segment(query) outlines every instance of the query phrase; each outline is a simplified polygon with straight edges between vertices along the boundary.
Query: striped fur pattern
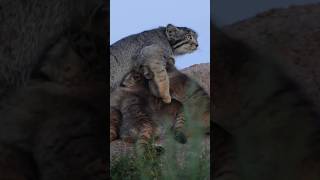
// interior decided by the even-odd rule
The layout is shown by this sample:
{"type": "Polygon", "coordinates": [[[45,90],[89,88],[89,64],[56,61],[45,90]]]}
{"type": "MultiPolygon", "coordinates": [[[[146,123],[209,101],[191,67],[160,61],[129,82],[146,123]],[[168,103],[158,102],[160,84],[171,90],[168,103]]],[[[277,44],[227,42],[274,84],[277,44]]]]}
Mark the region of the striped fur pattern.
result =
{"type": "MultiPolygon", "coordinates": [[[[139,54],[141,50],[147,46],[154,45],[159,46],[162,50],[164,56],[172,57],[194,52],[197,48],[198,44],[197,39],[197,33],[193,30],[189,28],[185,27],[179,27],[169,24],[165,27],[161,27],[136,34],[126,37],[116,42],[110,46],[110,88],[111,92],[115,90],[121,83],[123,78],[130,72],[131,72],[136,65],[136,61],[135,57],[139,54]]],[[[161,94],[160,97],[167,97],[161,94]]]]}
{"type": "MultiPolygon", "coordinates": [[[[174,71],[169,73],[170,87],[170,93],[173,99],[181,103],[183,106],[185,112],[188,112],[188,119],[191,119],[193,121],[200,122],[201,126],[206,129],[205,131],[209,133],[210,125],[210,97],[200,85],[193,79],[183,73],[178,71],[174,71]]],[[[155,88],[150,88],[154,85],[153,81],[149,81],[149,87],[151,91],[155,88]]]]}
{"type": "Polygon", "coordinates": [[[209,132],[210,124],[210,99],[207,93],[202,89],[198,83],[182,73],[176,72],[169,73],[170,87],[170,92],[174,100],[169,104],[163,103],[160,99],[155,96],[158,92],[154,91],[154,81],[143,78],[145,77],[139,72],[134,71],[127,75],[119,88],[115,92],[111,94],[110,127],[110,141],[114,141],[117,137],[132,142],[134,142],[139,139],[143,143],[147,142],[153,135],[160,138],[164,131],[164,125],[158,125],[163,123],[164,119],[168,119],[174,129],[176,139],[180,142],[185,143],[187,140],[184,132],[185,116],[184,111],[187,110],[191,115],[190,119],[195,120],[200,123],[206,132],[209,132]],[[113,117],[122,117],[120,124],[118,119],[113,117]]]}
{"type": "Polygon", "coordinates": [[[111,94],[110,105],[111,103],[110,116],[110,141],[120,138],[128,142],[136,142],[143,145],[147,144],[153,137],[159,137],[162,130],[160,125],[163,119],[168,119],[177,133],[183,126],[184,120],[179,102],[175,101],[170,104],[165,104],[158,98],[152,95],[146,86],[145,80],[141,74],[137,72],[132,72],[126,76],[121,86],[111,94]]]}
{"type": "MultiPolygon", "coordinates": [[[[256,50],[239,40],[236,40],[227,36],[217,29],[215,29],[213,38],[214,56],[214,101],[215,105],[214,116],[214,121],[229,132],[234,138],[234,148],[229,149],[227,153],[235,154],[234,162],[219,160],[225,156],[217,154],[215,158],[215,165],[218,169],[226,166],[234,167],[234,171],[221,175],[217,175],[216,179],[226,179],[230,175],[237,175],[237,179],[252,180],[250,179],[269,180],[311,180],[320,178],[319,173],[320,163],[318,155],[320,151],[319,138],[320,120],[319,116],[314,110],[314,106],[310,100],[304,95],[303,88],[292,78],[285,64],[281,64],[276,58],[268,56],[266,52],[256,50]]],[[[225,146],[216,145],[217,151],[225,146]]]]}

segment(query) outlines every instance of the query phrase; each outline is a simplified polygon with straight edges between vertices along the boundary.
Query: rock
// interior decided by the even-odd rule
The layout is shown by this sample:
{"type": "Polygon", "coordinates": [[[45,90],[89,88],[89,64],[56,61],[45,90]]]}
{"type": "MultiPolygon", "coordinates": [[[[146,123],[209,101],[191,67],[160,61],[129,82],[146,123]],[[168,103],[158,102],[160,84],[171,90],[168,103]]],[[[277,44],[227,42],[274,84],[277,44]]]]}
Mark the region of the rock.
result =
{"type": "MultiPolygon", "coordinates": [[[[230,25],[222,27],[222,30],[232,37],[243,41],[249,44],[254,50],[265,53],[277,59],[280,63],[285,65],[284,71],[288,72],[292,79],[296,81],[305,92],[307,97],[316,104],[317,111],[320,112],[320,63],[319,59],[320,55],[320,25],[319,21],[320,15],[320,3],[314,4],[298,6],[292,6],[288,8],[270,10],[266,12],[259,14],[255,17],[230,25]]],[[[277,151],[276,155],[271,154],[273,150],[263,148],[266,143],[267,144],[271,142],[280,144],[277,138],[281,136],[270,136],[267,141],[263,141],[257,136],[262,131],[250,130],[248,134],[252,137],[259,139],[258,148],[253,150],[253,148],[246,145],[245,141],[237,141],[237,148],[233,148],[236,152],[238,157],[242,159],[237,162],[246,162],[249,166],[250,162],[255,167],[266,170],[270,168],[274,170],[275,166],[279,163],[271,158],[278,157],[283,152],[277,151]],[[249,153],[247,157],[239,152],[240,146],[249,147],[252,152],[259,152],[262,148],[264,149],[263,155],[259,156],[249,153]],[[269,153],[270,158],[264,159],[269,153]],[[268,161],[270,163],[263,163],[268,161]]],[[[308,152],[315,152],[307,155],[308,158],[302,162],[297,169],[298,179],[319,179],[319,162],[317,140],[309,147],[308,152]]],[[[287,173],[284,168],[277,168],[278,174],[291,175],[296,172],[291,172],[287,173]]],[[[246,172],[242,165],[238,170],[243,174],[256,174],[253,170],[246,172]]],[[[259,176],[268,180],[268,174],[267,171],[253,179],[261,179],[259,176]]],[[[226,114],[231,114],[234,106],[228,106],[232,108],[224,108],[226,114]]],[[[290,129],[290,124],[294,122],[290,118],[284,127],[290,129]]],[[[227,99],[239,98],[238,94],[233,95],[230,93],[225,96],[231,95],[227,99]]],[[[233,84],[232,81],[224,81],[226,84],[233,84]]],[[[275,126],[281,122],[269,123],[275,126]]],[[[303,117],[300,126],[304,126],[303,117]]],[[[237,139],[241,139],[240,135],[236,134],[237,139]]],[[[311,136],[318,137],[317,132],[311,136]]],[[[294,134],[301,133],[298,131],[293,131],[294,134]]],[[[237,165],[232,162],[229,166],[237,165]]],[[[220,174],[220,178],[229,178],[224,177],[220,174]]],[[[244,136],[246,141],[248,140],[247,136],[244,136]]],[[[218,140],[214,138],[214,143],[218,140]]],[[[232,153],[232,149],[227,151],[232,153]]],[[[233,85],[229,86],[232,90],[233,85]]],[[[217,162],[223,166],[223,163],[217,162]]],[[[273,179],[277,177],[272,175],[273,179]]],[[[269,137],[269,133],[265,133],[269,137]]],[[[219,150],[215,148],[214,151],[219,150]]],[[[214,147],[220,147],[215,145],[214,147]]]]}
{"type": "Polygon", "coordinates": [[[297,80],[300,85],[304,87],[307,95],[316,105],[319,112],[320,112],[320,63],[319,59],[320,55],[320,25],[319,21],[320,17],[320,3],[316,4],[313,4],[297,6],[290,6],[289,8],[273,9],[257,15],[255,17],[221,28],[230,36],[241,39],[248,43],[253,47],[261,50],[268,49],[266,53],[271,54],[278,58],[281,61],[287,64],[287,69],[291,71],[292,78],[297,80]]]}
{"type": "Polygon", "coordinates": [[[201,87],[205,89],[205,90],[210,96],[210,63],[203,63],[199,64],[195,64],[189,67],[182,69],[181,71],[187,75],[191,78],[195,79],[200,85],[201,87]]]}

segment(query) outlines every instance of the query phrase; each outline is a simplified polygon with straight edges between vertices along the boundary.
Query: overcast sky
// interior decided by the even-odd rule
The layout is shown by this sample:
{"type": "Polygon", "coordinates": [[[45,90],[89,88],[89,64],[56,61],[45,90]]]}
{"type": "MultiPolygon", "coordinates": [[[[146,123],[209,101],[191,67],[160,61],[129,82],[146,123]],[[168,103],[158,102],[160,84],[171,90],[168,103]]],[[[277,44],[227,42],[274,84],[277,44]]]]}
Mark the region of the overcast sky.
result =
{"type": "Polygon", "coordinates": [[[237,21],[245,19],[251,17],[260,12],[262,12],[272,8],[287,7],[290,5],[296,5],[314,3],[320,2],[320,0],[214,0],[212,4],[210,5],[213,5],[211,13],[214,13],[214,21],[219,25],[224,25],[233,23],[237,21]]]}
{"type": "Polygon", "coordinates": [[[210,60],[210,0],[197,0],[199,1],[191,0],[111,0],[110,5],[110,42],[111,44],[120,39],[126,36],[144,31],[145,30],[156,28],[160,26],[166,26],[169,22],[177,26],[184,26],[195,30],[199,35],[199,49],[193,53],[176,58],[176,66],[180,69],[189,66],[193,64],[209,62],[210,60]]]}
{"type": "MultiPolygon", "coordinates": [[[[110,5],[111,10],[110,13],[110,35],[111,33],[110,42],[111,44],[120,39],[126,36],[161,26],[165,26],[169,23],[179,26],[185,26],[194,29],[199,35],[199,48],[196,52],[177,58],[176,64],[179,69],[189,66],[193,64],[208,62],[210,61],[210,0],[125,0],[111,0],[110,5]]],[[[287,7],[290,5],[295,5],[311,3],[320,3],[320,0],[260,0],[256,1],[252,0],[214,0],[211,4],[211,13],[214,13],[214,20],[219,26],[224,25],[231,24],[237,21],[249,18],[256,15],[256,14],[272,8],[287,7]]]]}

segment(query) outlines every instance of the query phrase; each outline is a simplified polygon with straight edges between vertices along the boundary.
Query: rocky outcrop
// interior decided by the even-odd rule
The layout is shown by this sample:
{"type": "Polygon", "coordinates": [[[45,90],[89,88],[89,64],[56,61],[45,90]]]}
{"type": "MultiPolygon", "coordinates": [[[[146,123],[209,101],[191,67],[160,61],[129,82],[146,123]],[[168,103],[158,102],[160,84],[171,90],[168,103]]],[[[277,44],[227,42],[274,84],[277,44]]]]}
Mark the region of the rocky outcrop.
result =
{"type": "MultiPolygon", "coordinates": [[[[260,52],[269,59],[274,58],[285,67],[283,71],[287,71],[293,80],[295,80],[306,93],[310,100],[316,104],[318,113],[320,110],[320,63],[319,59],[320,55],[320,26],[319,22],[320,14],[320,4],[310,4],[312,5],[294,6],[284,9],[275,9],[259,14],[255,17],[230,25],[223,27],[222,30],[232,37],[249,44],[256,52],[260,52]]],[[[251,122],[240,124],[245,129],[242,134],[232,132],[236,140],[237,147],[233,149],[239,159],[237,163],[246,162],[236,168],[245,177],[249,177],[262,169],[266,171],[256,176],[252,179],[280,179],[295,174],[298,179],[319,179],[319,173],[318,141],[316,140],[306,146],[309,152],[314,154],[302,155],[307,157],[298,168],[294,168],[294,171],[285,169],[292,164],[291,159],[298,157],[300,145],[294,146],[286,144],[293,136],[300,137],[293,140],[294,142],[300,138],[308,118],[298,117],[299,125],[297,129],[293,126],[296,116],[282,116],[280,112],[272,115],[263,113],[268,111],[260,110],[263,108],[268,108],[268,104],[263,104],[262,108],[256,109],[252,109],[255,114],[251,116],[244,115],[243,117],[253,118],[251,122]],[[277,160],[282,154],[289,155],[288,151],[281,152],[284,148],[279,148],[276,152],[270,144],[284,145],[295,149],[295,154],[283,163],[288,164],[281,167],[277,167],[281,162],[277,160]],[[264,118],[268,120],[267,126],[262,126],[258,129],[264,118]],[[282,129],[278,128],[281,123],[285,130],[289,135],[285,137],[282,129]],[[278,171],[270,177],[268,172],[274,172],[275,167],[278,171]],[[272,126],[277,127],[270,134],[272,126]],[[263,138],[264,134],[269,138],[263,138]],[[252,171],[252,167],[258,169],[252,171]],[[258,145],[253,146],[250,143],[258,145]],[[246,172],[245,169],[251,169],[246,172]],[[250,141],[250,137],[254,137],[250,141]],[[246,150],[239,150],[242,148],[246,150]]],[[[227,102],[223,108],[223,115],[232,114],[234,108],[238,112],[249,106],[237,106],[235,102],[240,102],[242,93],[232,90],[242,85],[233,85],[239,79],[235,77],[232,79],[228,77],[228,73],[224,74],[226,65],[218,67],[214,70],[214,78],[219,79],[221,84],[223,82],[226,88],[217,92],[223,95],[214,97],[221,97],[219,107],[224,106],[223,102],[227,102]],[[218,69],[221,76],[222,78],[216,76],[218,69]],[[226,93],[222,93],[225,89],[232,89],[226,93]]],[[[217,50],[217,52],[224,55],[229,60],[240,61],[248,57],[242,54],[241,47],[232,42],[217,50]],[[220,53],[223,48],[227,49],[226,53],[220,53]]],[[[317,138],[319,134],[315,133],[303,140],[307,142],[314,137],[317,138]]],[[[279,107],[279,111],[285,112],[289,109],[285,105],[279,107]]],[[[293,96],[292,99],[304,99],[304,97],[293,96]]],[[[229,163],[215,161],[222,166],[229,163]]],[[[235,62],[233,68],[239,68],[235,62]]],[[[295,114],[295,111],[289,110],[291,114],[295,114]]],[[[298,107],[309,107],[304,104],[298,107]]],[[[262,66],[258,66],[259,70],[263,70],[262,66]]],[[[236,120],[230,123],[237,124],[236,120]]],[[[236,165],[230,162],[229,166],[236,165]]],[[[224,120],[230,119],[228,115],[224,120]]],[[[248,74],[244,73],[240,73],[236,75],[248,74]]],[[[261,103],[259,102],[250,101],[254,103],[261,103]]],[[[215,111],[215,115],[220,111],[215,111]]],[[[216,144],[215,136],[213,140],[216,144]]],[[[232,153],[232,149],[227,151],[232,153]]],[[[222,179],[227,177],[220,176],[222,179]]],[[[292,102],[287,99],[285,101],[292,102]]],[[[246,114],[242,112],[238,114],[246,114]]],[[[238,118],[230,118],[234,120],[238,118]]]]}
{"type": "Polygon", "coordinates": [[[210,63],[202,63],[200,64],[195,64],[189,67],[182,69],[181,71],[187,75],[191,78],[195,79],[206,92],[210,95],[210,63]]]}
{"type": "Polygon", "coordinates": [[[230,36],[241,39],[248,43],[253,47],[262,50],[268,49],[267,53],[273,55],[283,62],[286,63],[288,68],[291,72],[294,80],[295,78],[301,86],[305,88],[306,93],[313,102],[317,105],[317,109],[320,111],[320,39],[320,25],[319,21],[320,17],[320,3],[316,4],[297,6],[290,6],[289,8],[273,9],[257,15],[254,17],[222,28],[230,36]]]}

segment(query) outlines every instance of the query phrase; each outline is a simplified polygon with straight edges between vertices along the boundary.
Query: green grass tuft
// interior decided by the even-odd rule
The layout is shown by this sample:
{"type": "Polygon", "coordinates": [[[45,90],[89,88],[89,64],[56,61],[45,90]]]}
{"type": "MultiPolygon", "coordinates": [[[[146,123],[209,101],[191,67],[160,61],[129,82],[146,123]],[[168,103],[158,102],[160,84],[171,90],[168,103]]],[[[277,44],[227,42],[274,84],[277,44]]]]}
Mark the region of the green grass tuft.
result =
{"type": "MultiPolygon", "coordinates": [[[[176,141],[174,133],[169,130],[165,137],[165,141],[162,145],[165,150],[163,154],[159,155],[159,153],[153,145],[153,142],[150,142],[145,152],[138,151],[134,157],[122,156],[111,168],[111,179],[114,180],[177,180],[181,179],[196,180],[201,180],[210,179],[210,146],[204,144],[205,134],[200,122],[193,119],[197,116],[200,117],[200,114],[194,114],[198,111],[192,111],[188,107],[184,109],[186,121],[185,128],[191,136],[187,138],[187,142],[184,146],[176,141]]],[[[170,129],[170,125],[168,125],[168,129],[170,129]]]]}

